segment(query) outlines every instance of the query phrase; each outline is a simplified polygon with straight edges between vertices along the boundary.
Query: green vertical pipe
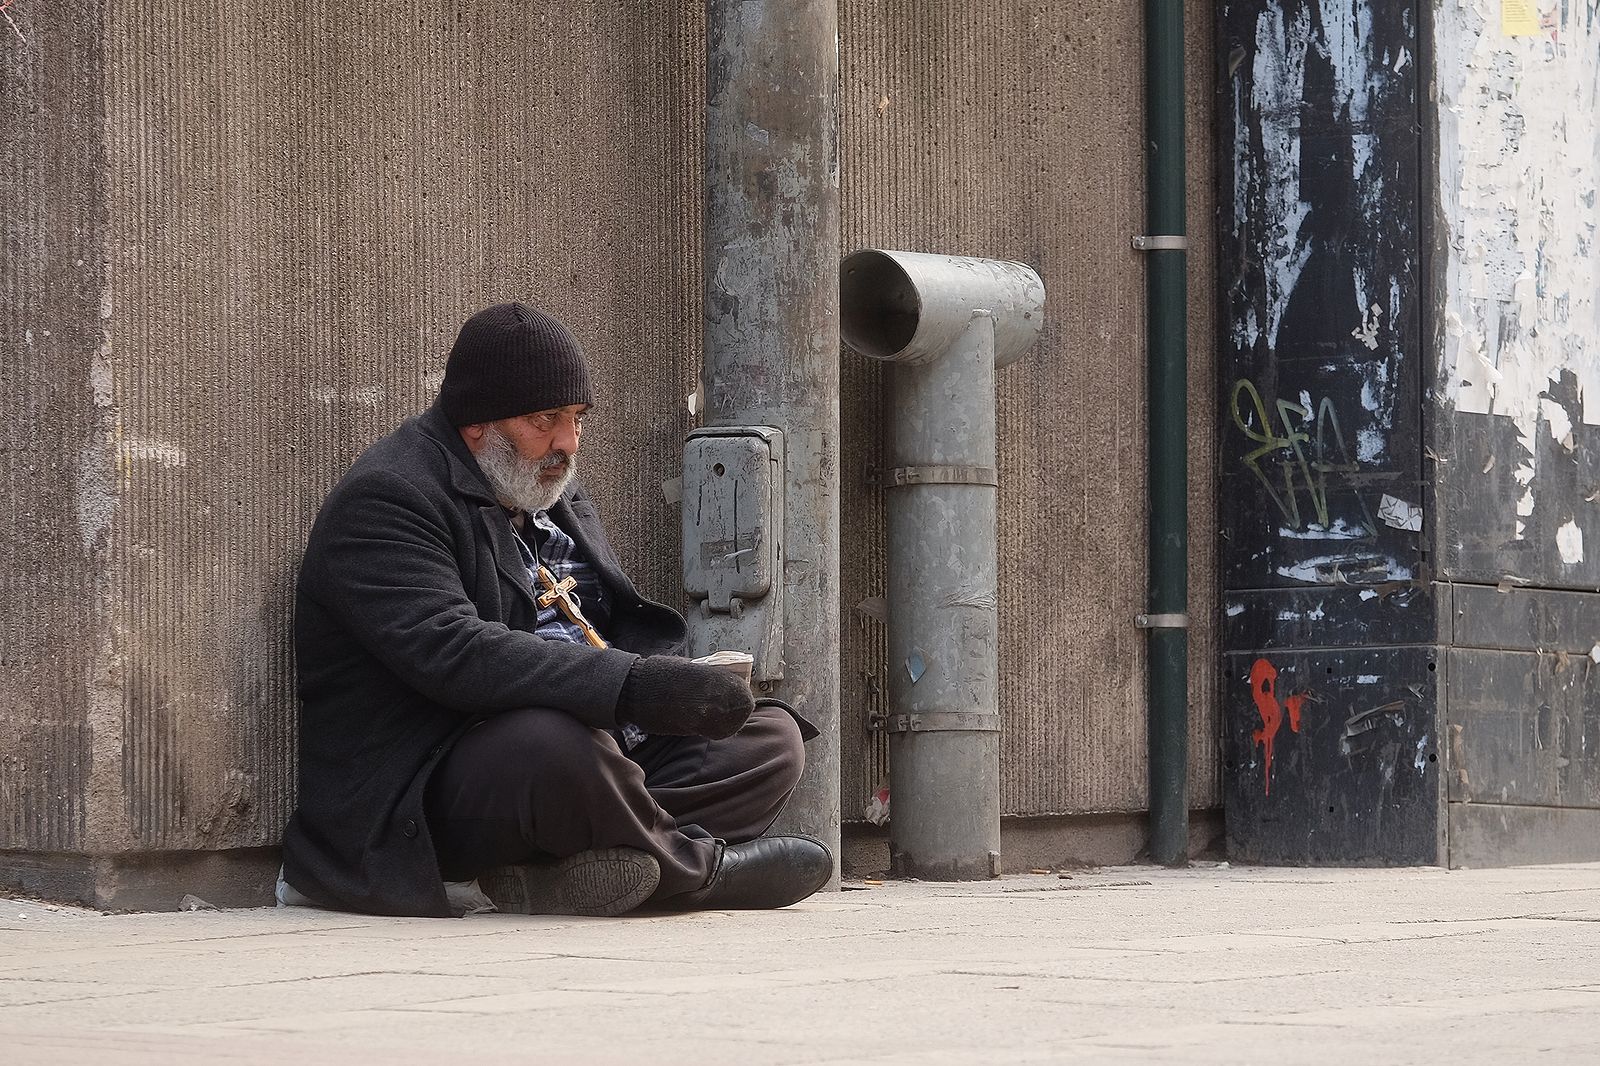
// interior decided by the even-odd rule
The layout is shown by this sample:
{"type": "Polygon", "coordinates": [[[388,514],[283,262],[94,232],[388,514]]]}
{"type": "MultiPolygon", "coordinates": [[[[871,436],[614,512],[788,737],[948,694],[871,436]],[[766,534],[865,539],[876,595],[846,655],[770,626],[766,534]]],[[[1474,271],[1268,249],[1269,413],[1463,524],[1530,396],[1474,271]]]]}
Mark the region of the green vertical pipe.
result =
{"type": "MultiPolygon", "coordinates": [[[[1155,624],[1148,631],[1148,706],[1151,854],[1154,861],[1166,865],[1184,864],[1188,847],[1187,766],[1187,629],[1170,617],[1187,615],[1187,324],[1186,253],[1182,248],[1147,251],[1147,321],[1149,448],[1149,611],[1155,624]]],[[[1146,0],[1147,234],[1171,237],[1186,235],[1183,0],[1146,0]]]]}

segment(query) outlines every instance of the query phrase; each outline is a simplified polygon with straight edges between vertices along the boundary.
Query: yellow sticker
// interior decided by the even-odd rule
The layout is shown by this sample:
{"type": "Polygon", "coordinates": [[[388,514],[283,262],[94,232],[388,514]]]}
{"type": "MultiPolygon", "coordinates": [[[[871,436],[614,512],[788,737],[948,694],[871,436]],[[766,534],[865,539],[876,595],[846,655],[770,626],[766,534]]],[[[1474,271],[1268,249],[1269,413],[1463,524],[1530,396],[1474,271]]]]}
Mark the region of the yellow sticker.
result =
{"type": "Polygon", "coordinates": [[[1502,32],[1507,36],[1536,35],[1540,32],[1539,20],[1536,0],[1502,0],[1502,32]]]}

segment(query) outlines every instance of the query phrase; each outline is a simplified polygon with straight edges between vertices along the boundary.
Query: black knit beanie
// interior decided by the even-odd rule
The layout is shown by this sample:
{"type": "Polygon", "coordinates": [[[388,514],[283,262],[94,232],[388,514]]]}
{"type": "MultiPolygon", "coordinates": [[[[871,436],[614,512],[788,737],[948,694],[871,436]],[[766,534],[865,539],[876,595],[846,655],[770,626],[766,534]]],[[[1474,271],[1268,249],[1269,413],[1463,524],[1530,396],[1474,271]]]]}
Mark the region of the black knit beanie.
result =
{"type": "Polygon", "coordinates": [[[438,401],[453,425],[461,426],[494,421],[569,405],[593,403],[593,395],[584,355],[578,341],[560,321],[525,303],[509,303],[492,306],[470,317],[461,329],[448,358],[438,401]]]}

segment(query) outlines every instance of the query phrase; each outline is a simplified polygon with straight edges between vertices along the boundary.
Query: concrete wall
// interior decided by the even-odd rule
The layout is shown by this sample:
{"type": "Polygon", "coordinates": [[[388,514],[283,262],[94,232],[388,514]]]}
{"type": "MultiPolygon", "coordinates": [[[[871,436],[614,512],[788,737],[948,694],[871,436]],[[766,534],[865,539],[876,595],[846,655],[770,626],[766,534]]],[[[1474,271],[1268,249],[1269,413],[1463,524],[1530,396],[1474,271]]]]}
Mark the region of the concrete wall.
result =
{"type": "Polygon", "coordinates": [[[232,3],[202,16],[186,3],[101,6],[86,2],[15,9],[27,42],[4,40],[6,166],[26,168],[9,181],[7,292],[4,314],[7,403],[24,405],[23,417],[5,419],[5,471],[14,504],[1,521],[8,681],[0,698],[0,845],[34,851],[136,851],[234,848],[275,843],[293,803],[294,704],[288,642],[292,578],[309,522],[329,485],[365,444],[429,401],[458,322],[488,301],[532,298],[570,322],[596,358],[602,412],[586,441],[590,483],[610,514],[625,561],[649,590],[672,598],[677,584],[676,515],[661,496],[690,424],[683,400],[697,376],[702,27],[666,6],[617,3],[567,12],[558,5],[311,5],[291,19],[275,4],[232,3]]]}
{"type": "MultiPolygon", "coordinates": [[[[1142,810],[1146,802],[1144,638],[1132,621],[1145,605],[1144,271],[1128,241],[1144,228],[1142,4],[1004,3],[978,5],[950,0],[880,0],[843,4],[841,122],[844,243],[1019,259],[1039,269],[1048,291],[1046,332],[1023,361],[999,374],[1003,812],[1009,815],[1142,810]]],[[[1187,11],[1190,155],[1191,496],[1191,791],[1194,807],[1217,804],[1214,463],[1210,4],[1187,11]]],[[[880,463],[881,368],[845,353],[844,606],[884,594],[880,499],[863,474],[880,463]]],[[[888,672],[881,624],[859,611],[845,617],[843,812],[858,817],[874,787],[887,776],[885,739],[849,726],[885,709],[888,672]]]]}
{"type": "MultiPolygon", "coordinates": [[[[66,0],[12,8],[22,39],[0,26],[0,135],[7,200],[0,358],[7,383],[0,463],[12,504],[0,521],[0,599],[7,684],[0,691],[0,841],[17,869],[61,853],[207,852],[274,844],[293,803],[294,714],[288,640],[293,569],[323,492],[364,445],[428,401],[459,320],[494,299],[531,298],[569,321],[594,358],[601,408],[585,443],[586,475],[642,588],[678,601],[677,521],[659,486],[676,473],[699,356],[703,21],[698,3],[306,4],[289,17],[278,4],[233,0],[202,13],[176,0],[129,4],[66,0]]],[[[1142,640],[1130,624],[1143,590],[1142,270],[1125,242],[1141,228],[1139,6],[846,3],[843,12],[846,244],[886,244],[1021,258],[1040,266],[1053,293],[1050,333],[1001,390],[1007,812],[1137,811],[1143,803],[1142,640]]],[[[878,369],[846,357],[845,447],[845,811],[858,810],[883,755],[864,727],[884,670],[881,629],[852,608],[882,590],[881,508],[863,473],[877,453],[878,369]]],[[[1210,421],[1194,404],[1194,617],[1210,614],[1210,421]]],[[[1195,803],[1216,803],[1211,632],[1195,630],[1195,803]]],[[[1194,94],[1195,245],[1208,248],[1208,96],[1194,94]]],[[[1193,256],[1195,338],[1209,337],[1205,252],[1193,256]]],[[[1194,85],[1208,81],[1206,18],[1192,12],[1194,85]]],[[[1208,389],[1209,345],[1196,343],[1195,391],[1208,389]]]]}
{"type": "Polygon", "coordinates": [[[24,44],[5,25],[0,43],[0,188],[7,190],[0,229],[0,475],[5,494],[0,525],[0,846],[72,851],[85,845],[89,822],[86,809],[93,716],[105,712],[103,660],[111,607],[106,578],[108,488],[103,441],[106,341],[101,299],[106,288],[105,242],[107,238],[102,33],[93,5],[24,44]]]}

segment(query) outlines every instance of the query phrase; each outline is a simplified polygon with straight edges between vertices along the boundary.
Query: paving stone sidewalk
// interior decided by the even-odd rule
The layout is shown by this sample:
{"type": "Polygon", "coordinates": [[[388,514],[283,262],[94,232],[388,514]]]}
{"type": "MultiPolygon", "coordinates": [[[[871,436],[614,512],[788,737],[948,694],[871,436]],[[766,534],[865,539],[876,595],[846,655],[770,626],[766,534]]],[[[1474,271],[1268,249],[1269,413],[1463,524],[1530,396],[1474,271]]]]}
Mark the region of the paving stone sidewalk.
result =
{"type": "Polygon", "coordinates": [[[1600,1063],[1600,865],[1447,872],[1436,870],[1283,870],[1209,865],[1181,871],[1137,867],[1021,877],[974,885],[891,883],[828,895],[779,913],[699,913],[609,920],[481,916],[460,920],[385,919],[302,909],[108,915],[0,899],[0,1063],[271,1063],[275,1065],[446,1063],[872,1064],[1113,1062],[1258,1063],[1600,1063]]]}

